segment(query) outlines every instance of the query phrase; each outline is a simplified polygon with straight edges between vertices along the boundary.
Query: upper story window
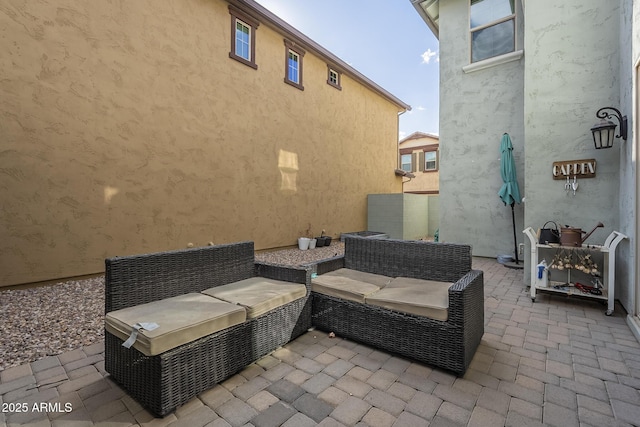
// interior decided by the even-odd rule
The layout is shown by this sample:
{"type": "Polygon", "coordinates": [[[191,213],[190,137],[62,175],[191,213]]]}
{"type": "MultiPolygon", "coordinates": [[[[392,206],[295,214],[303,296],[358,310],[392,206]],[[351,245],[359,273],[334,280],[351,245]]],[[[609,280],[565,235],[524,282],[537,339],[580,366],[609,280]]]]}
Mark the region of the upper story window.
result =
{"type": "Polygon", "coordinates": [[[288,55],[288,61],[287,76],[288,80],[294,83],[299,84],[300,78],[300,58],[298,54],[291,50],[289,50],[288,55]]]}
{"type": "Polygon", "coordinates": [[[252,60],[251,59],[250,44],[251,29],[249,25],[238,19],[236,21],[236,31],[235,50],[235,54],[240,57],[248,61],[252,60]]]}
{"type": "Polygon", "coordinates": [[[424,157],[425,161],[424,168],[425,171],[430,171],[437,170],[437,152],[435,151],[424,152],[424,157]]]}
{"type": "Polygon", "coordinates": [[[402,154],[401,157],[401,169],[408,172],[412,172],[412,154],[402,154]]]}
{"type": "Polygon", "coordinates": [[[337,71],[328,66],[328,72],[327,83],[332,86],[340,90],[341,90],[341,84],[340,80],[341,78],[341,74],[337,71]]]}
{"type": "Polygon", "coordinates": [[[257,65],[255,59],[255,34],[258,27],[259,23],[235,7],[229,5],[229,12],[231,16],[231,47],[229,57],[239,61],[257,70],[257,65]]]}
{"type": "Polygon", "coordinates": [[[471,42],[471,63],[515,51],[515,2],[512,0],[470,0],[470,20],[471,42]]]}
{"type": "Polygon", "coordinates": [[[301,90],[304,90],[303,83],[303,59],[305,51],[288,40],[285,40],[286,51],[285,74],[285,82],[301,90]]]}

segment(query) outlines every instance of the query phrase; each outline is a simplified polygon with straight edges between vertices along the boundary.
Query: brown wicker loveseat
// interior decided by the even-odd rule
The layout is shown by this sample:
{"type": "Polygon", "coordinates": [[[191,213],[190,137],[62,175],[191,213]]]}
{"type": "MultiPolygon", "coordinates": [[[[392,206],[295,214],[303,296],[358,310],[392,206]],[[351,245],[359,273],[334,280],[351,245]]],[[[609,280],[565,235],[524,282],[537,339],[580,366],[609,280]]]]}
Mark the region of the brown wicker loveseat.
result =
{"type": "Polygon", "coordinates": [[[466,371],[479,344],[484,331],[483,272],[471,268],[472,260],[471,247],[464,245],[415,241],[376,239],[350,236],[345,238],[345,254],[313,265],[318,277],[312,278],[312,323],[320,329],[448,370],[460,375],[466,371]]]}
{"type": "Polygon", "coordinates": [[[253,241],[142,255],[109,258],[105,262],[106,272],[105,369],[126,391],[154,415],[164,416],[193,397],[236,373],[251,363],[305,332],[310,326],[310,269],[287,267],[255,262],[253,241]],[[123,346],[134,325],[157,323],[159,327],[153,330],[140,329],[130,349],[123,346]]]}

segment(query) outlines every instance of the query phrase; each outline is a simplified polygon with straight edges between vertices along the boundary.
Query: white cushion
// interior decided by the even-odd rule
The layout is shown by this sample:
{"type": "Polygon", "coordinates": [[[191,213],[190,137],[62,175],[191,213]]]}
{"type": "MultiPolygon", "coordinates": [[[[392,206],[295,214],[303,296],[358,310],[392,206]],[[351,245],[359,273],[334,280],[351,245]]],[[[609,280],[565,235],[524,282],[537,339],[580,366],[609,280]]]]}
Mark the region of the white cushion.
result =
{"type": "Polygon", "coordinates": [[[371,295],[387,285],[394,279],[390,277],[343,268],[318,276],[312,280],[312,291],[322,294],[353,301],[364,303],[366,295],[371,295]]]}
{"type": "Polygon", "coordinates": [[[365,298],[367,304],[381,307],[400,312],[418,315],[436,320],[446,321],[448,317],[448,307],[449,303],[448,290],[453,283],[398,277],[383,289],[365,298]]]}
{"type": "Polygon", "coordinates": [[[304,297],[307,290],[304,284],[293,283],[268,279],[260,277],[254,277],[225,285],[215,287],[202,291],[203,293],[227,302],[239,305],[245,308],[247,313],[247,318],[254,318],[283,305],[304,297]]]}

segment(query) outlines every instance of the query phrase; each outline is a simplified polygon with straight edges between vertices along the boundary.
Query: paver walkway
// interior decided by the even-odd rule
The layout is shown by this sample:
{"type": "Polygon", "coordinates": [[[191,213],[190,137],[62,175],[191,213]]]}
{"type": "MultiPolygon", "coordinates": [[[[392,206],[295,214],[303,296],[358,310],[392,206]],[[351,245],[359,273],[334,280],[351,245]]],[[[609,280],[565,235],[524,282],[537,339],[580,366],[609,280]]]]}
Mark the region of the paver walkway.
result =
{"type": "Polygon", "coordinates": [[[605,307],[595,302],[566,299],[539,294],[536,302],[532,303],[522,281],[522,271],[507,269],[493,260],[476,258],[473,266],[485,271],[485,335],[468,372],[459,378],[442,371],[339,338],[329,338],[324,331],[309,332],[186,404],[164,419],[153,418],[109,379],[104,371],[103,346],[99,344],[0,372],[0,427],[18,425],[41,426],[184,426],[188,427],[269,426],[368,426],[372,427],[427,426],[611,426],[640,425],[640,346],[625,323],[623,309],[618,306],[613,317],[604,316],[605,307]]]}

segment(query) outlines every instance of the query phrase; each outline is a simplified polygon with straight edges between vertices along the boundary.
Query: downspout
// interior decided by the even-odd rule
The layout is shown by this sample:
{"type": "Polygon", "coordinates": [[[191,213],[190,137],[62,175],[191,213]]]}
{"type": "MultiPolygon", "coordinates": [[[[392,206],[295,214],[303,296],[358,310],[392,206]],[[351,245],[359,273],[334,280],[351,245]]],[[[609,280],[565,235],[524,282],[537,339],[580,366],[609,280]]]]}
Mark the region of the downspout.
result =
{"type": "MultiPolygon", "coordinates": [[[[401,165],[400,161],[399,142],[399,130],[400,126],[399,125],[400,120],[400,116],[410,110],[410,106],[409,109],[406,109],[398,113],[397,122],[397,130],[396,134],[398,139],[397,138],[396,149],[397,153],[396,165],[396,169],[400,169],[401,165]]],[[[404,183],[409,181],[405,181],[402,178],[401,191],[402,195],[404,192],[404,183]]],[[[410,181],[411,179],[408,180],[410,181]]]]}

